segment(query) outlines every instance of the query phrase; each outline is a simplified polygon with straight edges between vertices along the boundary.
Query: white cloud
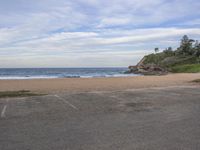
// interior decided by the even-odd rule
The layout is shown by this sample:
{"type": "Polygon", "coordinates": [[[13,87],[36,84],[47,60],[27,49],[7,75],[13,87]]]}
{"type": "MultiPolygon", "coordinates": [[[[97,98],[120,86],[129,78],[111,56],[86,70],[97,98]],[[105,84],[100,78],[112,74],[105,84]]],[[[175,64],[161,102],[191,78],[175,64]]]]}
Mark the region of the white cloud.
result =
{"type": "Polygon", "coordinates": [[[103,18],[100,23],[97,27],[101,27],[100,28],[102,27],[113,26],[124,25],[128,25],[126,24],[130,23],[130,19],[128,18],[103,18]]]}
{"type": "Polygon", "coordinates": [[[193,26],[200,25],[200,19],[192,19],[194,20],[190,20],[180,24],[178,25],[186,25],[193,26]]]}
{"type": "Polygon", "coordinates": [[[136,51],[141,50],[142,54],[152,51],[153,47],[159,47],[164,48],[170,46],[176,47],[182,35],[187,34],[192,37],[199,37],[200,33],[199,22],[200,11],[199,13],[200,2],[196,0],[176,0],[172,1],[158,0],[109,0],[86,0],[68,1],[62,0],[58,1],[54,0],[46,0],[42,1],[38,0],[33,1],[17,0],[15,2],[9,0],[0,2],[0,56],[1,64],[12,66],[12,64],[20,66],[24,63],[31,66],[38,66],[43,61],[38,61],[37,57],[45,58],[46,64],[53,65],[70,65],[75,66],[82,65],[83,61],[85,66],[95,65],[100,66],[100,65],[113,66],[115,61],[114,57],[118,58],[119,66],[124,66],[129,65],[131,59],[137,60],[143,55],[135,55],[136,51]],[[21,63],[16,60],[21,60],[21,63]]]}
{"type": "MultiPolygon", "coordinates": [[[[20,54],[27,53],[28,50],[31,54],[35,53],[35,54],[39,53],[44,55],[48,55],[50,53],[56,53],[60,54],[65,53],[71,53],[73,52],[78,54],[82,54],[88,51],[95,53],[98,51],[123,51],[129,51],[130,49],[134,51],[141,47],[148,50],[154,46],[152,43],[159,43],[161,44],[156,46],[164,47],[166,45],[167,48],[167,44],[161,41],[168,41],[175,38],[181,38],[182,35],[187,34],[192,35],[190,36],[200,35],[200,29],[198,28],[191,29],[167,28],[155,28],[153,29],[147,29],[125,30],[117,30],[116,32],[112,31],[111,32],[107,31],[99,32],[65,32],[52,34],[44,37],[26,40],[22,40],[27,37],[26,36],[21,39],[18,35],[18,42],[14,42],[16,37],[6,35],[1,37],[6,41],[14,41],[10,46],[6,46],[6,50],[13,51],[20,50],[20,54]]],[[[0,48],[0,52],[4,51],[5,47],[0,48]]],[[[178,40],[173,42],[177,42],[178,45],[178,40]]]]}
{"type": "Polygon", "coordinates": [[[132,64],[138,63],[136,62],[143,57],[143,55],[147,54],[147,52],[145,51],[141,51],[137,52],[119,52],[91,53],[85,53],[81,55],[74,54],[72,55],[66,55],[62,56],[62,55],[57,56],[51,55],[47,57],[45,56],[32,56],[26,55],[20,56],[16,55],[10,56],[3,56],[0,60],[0,67],[4,68],[7,67],[25,67],[23,68],[30,67],[103,67],[101,66],[108,67],[126,67],[128,63],[129,65],[132,64]],[[15,66],[12,65],[15,64],[15,66]]]}

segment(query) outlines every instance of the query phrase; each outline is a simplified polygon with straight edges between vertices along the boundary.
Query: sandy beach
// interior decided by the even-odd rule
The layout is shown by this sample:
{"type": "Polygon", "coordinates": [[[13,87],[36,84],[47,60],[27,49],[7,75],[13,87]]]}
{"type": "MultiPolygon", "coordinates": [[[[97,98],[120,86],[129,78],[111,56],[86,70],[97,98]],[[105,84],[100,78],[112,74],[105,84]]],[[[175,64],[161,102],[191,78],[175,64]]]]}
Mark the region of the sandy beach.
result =
{"type": "Polygon", "coordinates": [[[105,78],[70,78],[48,79],[42,79],[20,80],[0,80],[0,91],[9,91],[24,90],[28,90],[36,92],[56,93],[59,92],[76,92],[99,91],[113,91],[131,89],[144,88],[157,87],[176,86],[187,85],[191,85],[192,83],[190,81],[200,78],[200,74],[198,73],[193,74],[189,74],[183,73],[185,74],[170,74],[163,76],[147,76],[127,77],[105,78]]]}

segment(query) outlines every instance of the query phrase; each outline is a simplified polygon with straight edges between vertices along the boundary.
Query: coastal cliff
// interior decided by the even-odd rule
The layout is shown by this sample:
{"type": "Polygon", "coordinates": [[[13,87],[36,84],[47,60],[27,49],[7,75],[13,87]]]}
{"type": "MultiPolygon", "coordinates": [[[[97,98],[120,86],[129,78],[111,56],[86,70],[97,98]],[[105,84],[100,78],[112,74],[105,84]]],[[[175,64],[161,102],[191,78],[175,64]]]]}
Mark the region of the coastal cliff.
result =
{"type": "Polygon", "coordinates": [[[131,66],[127,67],[129,68],[129,73],[141,74],[148,75],[156,75],[154,74],[160,75],[167,74],[168,72],[167,70],[163,68],[158,65],[151,63],[147,63],[146,65],[145,61],[147,58],[147,56],[144,56],[139,63],[135,66],[131,66]]]}
{"type": "Polygon", "coordinates": [[[200,44],[199,42],[192,39],[189,39],[186,35],[181,39],[181,43],[179,47],[175,50],[174,50],[170,47],[169,47],[161,52],[159,52],[159,48],[155,48],[155,52],[156,53],[145,56],[139,61],[137,65],[128,67],[129,69],[128,73],[132,73],[148,75],[161,75],[166,74],[170,72],[175,73],[193,73],[200,72],[200,44]]]}

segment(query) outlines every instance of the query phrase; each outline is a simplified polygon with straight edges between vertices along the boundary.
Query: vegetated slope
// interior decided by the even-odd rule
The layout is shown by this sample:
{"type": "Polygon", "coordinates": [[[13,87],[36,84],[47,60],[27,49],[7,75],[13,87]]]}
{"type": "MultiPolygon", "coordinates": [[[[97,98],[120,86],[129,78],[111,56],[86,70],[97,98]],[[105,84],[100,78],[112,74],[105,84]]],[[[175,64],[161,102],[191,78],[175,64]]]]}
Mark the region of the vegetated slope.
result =
{"type": "Polygon", "coordinates": [[[136,66],[137,70],[136,72],[139,73],[144,73],[144,72],[148,74],[150,72],[162,74],[160,73],[165,72],[171,72],[178,73],[182,72],[193,73],[200,72],[200,43],[197,41],[190,39],[185,34],[181,40],[181,43],[179,47],[175,50],[174,50],[170,47],[159,53],[159,48],[155,48],[155,54],[151,54],[146,56],[143,58],[144,60],[142,64],[139,65],[141,66],[136,66]]]}

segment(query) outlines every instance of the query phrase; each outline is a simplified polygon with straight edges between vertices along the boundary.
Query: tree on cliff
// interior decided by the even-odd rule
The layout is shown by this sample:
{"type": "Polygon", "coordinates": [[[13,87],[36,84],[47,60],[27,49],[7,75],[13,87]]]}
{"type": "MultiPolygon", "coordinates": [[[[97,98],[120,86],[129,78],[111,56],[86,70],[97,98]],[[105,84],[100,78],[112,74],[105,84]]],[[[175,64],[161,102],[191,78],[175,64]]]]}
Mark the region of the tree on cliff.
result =
{"type": "Polygon", "coordinates": [[[178,53],[184,55],[193,55],[194,51],[193,50],[193,44],[194,40],[193,39],[189,39],[187,35],[184,35],[181,40],[181,43],[179,48],[178,49],[178,53]]]}
{"type": "Polygon", "coordinates": [[[194,47],[195,55],[198,57],[200,57],[200,43],[197,41],[196,40],[194,47]]]}
{"type": "Polygon", "coordinates": [[[166,55],[170,56],[174,56],[175,54],[175,53],[172,48],[173,47],[169,47],[167,48],[163,51],[166,55]]]}
{"type": "Polygon", "coordinates": [[[154,50],[156,54],[157,53],[159,52],[159,48],[155,48],[154,50]]]}

